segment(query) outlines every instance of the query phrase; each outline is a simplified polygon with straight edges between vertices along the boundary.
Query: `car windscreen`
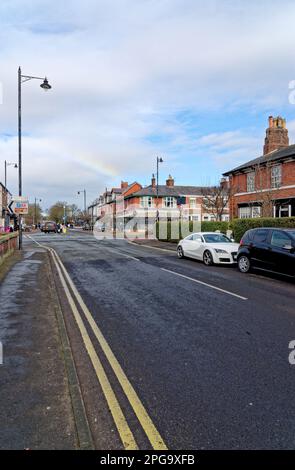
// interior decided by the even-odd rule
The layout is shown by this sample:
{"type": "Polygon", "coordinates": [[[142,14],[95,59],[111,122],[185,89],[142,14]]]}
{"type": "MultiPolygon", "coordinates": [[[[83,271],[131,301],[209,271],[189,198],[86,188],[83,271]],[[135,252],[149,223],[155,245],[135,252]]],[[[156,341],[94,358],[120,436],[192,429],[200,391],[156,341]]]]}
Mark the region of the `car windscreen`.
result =
{"type": "Polygon", "coordinates": [[[203,237],[206,243],[231,243],[231,241],[229,238],[222,234],[205,234],[207,235],[203,235],[203,237]]]}
{"type": "Polygon", "coordinates": [[[288,231],[288,235],[289,233],[295,241],[295,229],[294,231],[292,230],[293,231],[288,231]]]}

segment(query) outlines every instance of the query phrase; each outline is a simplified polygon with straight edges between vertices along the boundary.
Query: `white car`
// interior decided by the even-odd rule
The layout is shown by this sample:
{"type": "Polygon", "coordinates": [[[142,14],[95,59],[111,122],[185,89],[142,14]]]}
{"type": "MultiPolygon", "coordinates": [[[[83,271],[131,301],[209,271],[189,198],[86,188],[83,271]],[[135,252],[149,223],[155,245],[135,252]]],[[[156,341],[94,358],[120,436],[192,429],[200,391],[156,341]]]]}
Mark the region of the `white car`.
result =
{"type": "Polygon", "coordinates": [[[212,232],[197,232],[199,233],[194,233],[186,237],[180,241],[177,247],[177,253],[179,258],[189,257],[203,261],[205,265],[209,266],[215,264],[233,264],[237,262],[237,255],[239,244],[234,242],[222,233],[212,232]]]}

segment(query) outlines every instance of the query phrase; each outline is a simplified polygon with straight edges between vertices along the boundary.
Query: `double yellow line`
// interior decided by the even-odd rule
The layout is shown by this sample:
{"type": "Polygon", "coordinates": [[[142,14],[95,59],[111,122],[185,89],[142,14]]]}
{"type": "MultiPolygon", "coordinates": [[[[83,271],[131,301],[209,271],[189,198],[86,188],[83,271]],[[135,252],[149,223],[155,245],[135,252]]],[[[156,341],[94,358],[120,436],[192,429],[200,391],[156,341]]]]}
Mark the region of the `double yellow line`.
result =
{"type": "Polygon", "coordinates": [[[88,333],[81,316],[77,308],[75,301],[78,303],[94,334],[97,339],[99,344],[126,396],[152,447],[155,450],[168,450],[161,436],[152,421],[140,399],[112,351],[108,343],[100,330],[70,277],[60,258],[54,249],[41,244],[29,236],[35,243],[49,251],[51,254],[65,293],[83,340],[85,346],[93,366],[111,412],[123,445],[126,450],[137,450],[138,446],[107,376],[88,333]]]}

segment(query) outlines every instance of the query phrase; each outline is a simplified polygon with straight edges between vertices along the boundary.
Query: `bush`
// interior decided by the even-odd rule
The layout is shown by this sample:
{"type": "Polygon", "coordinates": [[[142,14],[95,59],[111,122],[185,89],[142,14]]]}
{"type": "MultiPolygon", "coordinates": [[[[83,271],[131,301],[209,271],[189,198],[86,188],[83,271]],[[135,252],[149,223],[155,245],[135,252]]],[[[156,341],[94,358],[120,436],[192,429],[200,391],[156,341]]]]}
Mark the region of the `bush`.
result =
{"type": "Polygon", "coordinates": [[[233,219],[230,223],[230,229],[233,230],[233,236],[236,242],[240,242],[243,236],[246,231],[254,228],[265,227],[272,227],[291,228],[295,228],[295,216],[290,218],[265,218],[243,219],[233,219]]]}
{"type": "Polygon", "coordinates": [[[201,224],[201,228],[202,232],[212,232],[219,231],[222,233],[226,234],[227,230],[229,230],[229,222],[223,221],[225,222],[215,221],[203,221],[201,224]]]}

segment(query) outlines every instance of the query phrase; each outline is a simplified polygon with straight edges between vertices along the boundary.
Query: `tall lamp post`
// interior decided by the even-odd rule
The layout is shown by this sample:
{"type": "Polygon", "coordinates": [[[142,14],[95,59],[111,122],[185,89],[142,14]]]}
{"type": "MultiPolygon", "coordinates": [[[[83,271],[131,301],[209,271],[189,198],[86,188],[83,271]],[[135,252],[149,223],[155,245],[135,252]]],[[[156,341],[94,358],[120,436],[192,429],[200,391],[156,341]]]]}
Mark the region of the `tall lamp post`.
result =
{"type": "Polygon", "coordinates": [[[156,191],[156,195],[157,213],[157,219],[159,219],[158,203],[159,189],[159,165],[161,162],[162,164],[164,160],[160,157],[157,156],[157,172],[156,191]]]}
{"type": "Polygon", "coordinates": [[[66,205],[63,206],[64,211],[64,215],[63,218],[64,222],[64,226],[66,226],[66,205]]]}
{"type": "Polygon", "coordinates": [[[81,190],[77,191],[77,193],[79,196],[82,192],[84,196],[84,213],[86,217],[86,190],[84,189],[85,190],[81,190]]]}
{"type": "MultiPolygon", "coordinates": [[[[22,107],[21,103],[22,93],[22,84],[30,80],[34,79],[42,81],[41,88],[46,91],[52,88],[49,84],[47,78],[35,77],[36,76],[23,75],[21,71],[21,67],[19,67],[18,72],[18,159],[19,181],[19,196],[22,197],[22,107]]],[[[22,247],[22,234],[21,213],[19,216],[19,249],[23,248],[22,247]]]]}
{"type": "Polygon", "coordinates": [[[41,200],[43,199],[36,198],[35,196],[34,201],[34,216],[33,225],[35,225],[36,224],[37,226],[37,200],[38,202],[38,203],[43,201],[41,200]]]}
{"type": "Polygon", "coordinates": [[[5,179],[4,183],[5,185],[5,189],[7,189],[7,167],[13,165],[15,166],[13,167],[17,169],[18,167],[17,163],[7,162],[5,159],[5,179]]]}

